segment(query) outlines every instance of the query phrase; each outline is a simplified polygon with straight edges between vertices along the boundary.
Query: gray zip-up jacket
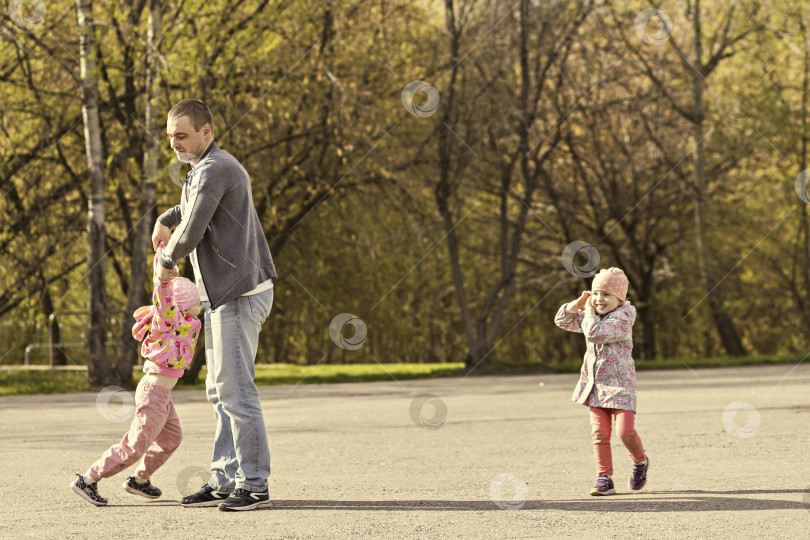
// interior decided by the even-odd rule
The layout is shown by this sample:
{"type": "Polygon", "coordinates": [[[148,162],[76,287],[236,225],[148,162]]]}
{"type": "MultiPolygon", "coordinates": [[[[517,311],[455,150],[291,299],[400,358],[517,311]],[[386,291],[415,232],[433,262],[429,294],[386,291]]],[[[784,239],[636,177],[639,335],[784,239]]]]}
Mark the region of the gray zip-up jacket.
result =
{"type": "Polygon", "coordinates": [[[235,157],[212,142],[197,164],[188,175],[182,189],[181,203],[162,214],[157,221],[170,228],[176,227],[169,242],[160,255],[160,264],[166,268],[171,268],[195,249],[204,286],[213,309],[238,298],[269,279],[277,278],[271,254],[253,202],[249,175],[235,157]]]}

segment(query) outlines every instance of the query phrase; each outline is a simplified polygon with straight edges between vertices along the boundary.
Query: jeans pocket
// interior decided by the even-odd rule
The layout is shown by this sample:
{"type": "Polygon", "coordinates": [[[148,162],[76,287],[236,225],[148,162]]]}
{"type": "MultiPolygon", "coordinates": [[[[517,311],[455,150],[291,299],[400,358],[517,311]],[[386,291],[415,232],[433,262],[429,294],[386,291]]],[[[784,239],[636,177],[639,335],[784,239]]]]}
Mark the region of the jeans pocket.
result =
{"type": "Polygon", "coordinates": [[[273,299],[273,292],[272,289],[255,295],[248,296],[247,298],[250,309],[251,318],[261,326],[266,320],[271,310],[273,299]]]}

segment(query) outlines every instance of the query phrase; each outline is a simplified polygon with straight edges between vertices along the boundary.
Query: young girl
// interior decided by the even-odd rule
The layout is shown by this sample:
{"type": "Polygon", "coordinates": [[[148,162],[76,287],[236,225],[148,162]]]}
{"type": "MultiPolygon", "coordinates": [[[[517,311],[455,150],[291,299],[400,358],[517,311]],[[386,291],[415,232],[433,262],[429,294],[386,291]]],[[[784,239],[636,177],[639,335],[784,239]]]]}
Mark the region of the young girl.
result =
{"type": "Polygon", "coordinates": [[[161,497],[161,490],[151,484],[150,477],[172,454],[181,443],[182,433],[177,415],[171,399],[171,390],[191,362],[201,326],[198,316],[202,308],[197,286],[187,279],[176,277],[166,283],[159,282],[156,271],[159,258],[155,255],[153,305],[141,307],[134,314],[133,337],[143,341],[141,352],[144,359],[144,375],[137,387],[135,395],[135,416],[129,429],[121,441],[107,450],[88,470],[71,484],[72,490],[92,504],[103,507],[108,502],[98,493],[97,482],[118,473],[143,458],[134,475],[129,477],[123,485],[127,492],[151,499],[161,497]]]}
{"type": "Polygon", "coordinates": [[[585,334],[587,349],[581,371],[581,376],[572,396],[572,401],[589,406],[594,449],[598,478],[590,495],[610,495],[615,493],[612,477],[613,471],[610,441],[612,416],[616,417],[616,430],[634,462],[628,486],[633,490],[640,490],[646,485],[649,460],[644,451],[641,440],[634,428],[636,401],[635,367],[632,357],[632,329],[636,316],[636,309],[625,299],[629,283],[623,271],[615,267],[598,272],[592,283],[592,292],[584,291],[578,299],[560,307],[555,318],[555,324],[562,329],[585,334]]]}

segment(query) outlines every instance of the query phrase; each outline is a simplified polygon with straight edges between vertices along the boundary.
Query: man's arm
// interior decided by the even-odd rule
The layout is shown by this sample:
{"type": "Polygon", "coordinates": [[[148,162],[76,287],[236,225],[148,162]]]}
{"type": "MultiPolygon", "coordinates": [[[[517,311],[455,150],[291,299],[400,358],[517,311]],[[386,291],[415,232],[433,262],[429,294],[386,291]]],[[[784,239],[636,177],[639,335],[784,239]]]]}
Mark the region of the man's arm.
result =
{"type": "Polygon", "coordinates": [[[161,244],[168,244],[171,237],[171,232],[170,228],[157,221],[153,230],[152,237],[153,250],[157,252],[158,246],[161,244]]]}
{"type": "Polygon", "coordinates": [[[172,268],[181,260],[193,251],[202,239],[225,193],[230,182],[226,171],[212,163],[204,163],[198,180],[191,182],[186,186],[188,201],[185,206],[185,213],[160,256],[160,264],[165,268],[172,268]]]}
{"type": "MultiPolygon", "coordinates": [[[[153,261],[153,267],[155,283],[155,287],[157,288],[159,283],[162,284],[166,284],[179,275],[179,271],[176,265],[170,269],[164,267],[160,262],[160,254],[166,242],[164,241],[157,241],[156,254],[153,261]]],[[[153,234],[153,242],[155,242],[154,232],[153,234]]],[[[156,226],[156,232],[158,226],[159,222],[156,226]]],[[[168,231],[168,228],[162,227],[168,231]]],[[[169,231],[169,237],[171,234],[169,231]]]]}
{"type": "Polygon", "coordinates": [[[171,228],[178,225],[181,221],[181,215],[180,206],[176,205],[175,207],[171,208],[159,216],[155,224],[152,235],[153,250],[157,253],[158,247],[161,243],[168,244],[171,234],[171,228]]]}

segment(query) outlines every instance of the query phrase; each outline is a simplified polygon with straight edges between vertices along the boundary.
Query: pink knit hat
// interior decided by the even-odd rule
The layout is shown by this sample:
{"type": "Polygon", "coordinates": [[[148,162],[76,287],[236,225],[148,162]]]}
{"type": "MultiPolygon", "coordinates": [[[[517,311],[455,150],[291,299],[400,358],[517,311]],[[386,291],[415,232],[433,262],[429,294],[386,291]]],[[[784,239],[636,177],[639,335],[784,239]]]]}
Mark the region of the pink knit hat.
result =
{"type": "Polygon", "coordinates": [[[199,289],[195,283],[186,278],[181,277],[177,277],[172,280],[172,293],[174,302],[182,312],[200,303],[199,289]]]}
{"type": "Polygon", "coordinates": [[[607,292],[614,295],[622,302],[625,300],[628,288],[628,280],[624,272],[620,269],[615,267],[601,270],[594,278],[591,287],[593,291],[599,290],[607,292]]]}

